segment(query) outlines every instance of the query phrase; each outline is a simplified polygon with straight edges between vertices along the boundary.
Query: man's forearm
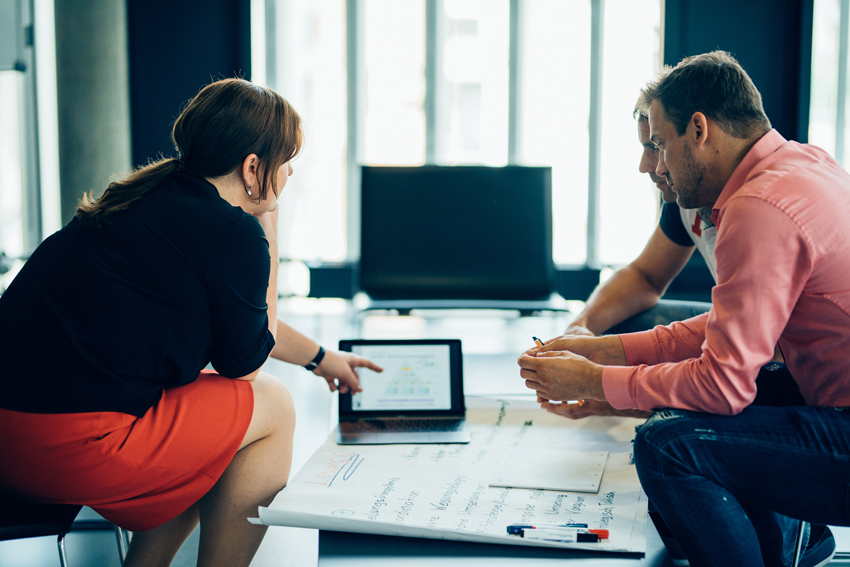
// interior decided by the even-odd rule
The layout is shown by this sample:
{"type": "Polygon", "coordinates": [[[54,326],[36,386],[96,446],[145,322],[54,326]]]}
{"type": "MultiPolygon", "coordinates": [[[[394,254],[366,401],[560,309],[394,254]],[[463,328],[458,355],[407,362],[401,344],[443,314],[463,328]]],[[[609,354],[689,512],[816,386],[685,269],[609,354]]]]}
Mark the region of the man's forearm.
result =
{"type": "Polygon", "coordinates": [[[583,326],[595,334],[600,334],[617,324],[656,305],[661,297],[660,291],[647,280],[637,269],[630,265],[615,272],[610,279],[596,288],[587,301],[585,308],[569,326],[583,326]]]}
{"type": "Polygon", "coordinates": [[[692,255],[694,247],[685,247],[675,243],[667,237],[662,228],[658,226],[640,255],[627,266],[619,270],[606,282],[598,287],[587,301],[585,308],[572,325],[581,325],[595,334],[605,332],[613,326],[656,305],[666,289],[692,255]]]}

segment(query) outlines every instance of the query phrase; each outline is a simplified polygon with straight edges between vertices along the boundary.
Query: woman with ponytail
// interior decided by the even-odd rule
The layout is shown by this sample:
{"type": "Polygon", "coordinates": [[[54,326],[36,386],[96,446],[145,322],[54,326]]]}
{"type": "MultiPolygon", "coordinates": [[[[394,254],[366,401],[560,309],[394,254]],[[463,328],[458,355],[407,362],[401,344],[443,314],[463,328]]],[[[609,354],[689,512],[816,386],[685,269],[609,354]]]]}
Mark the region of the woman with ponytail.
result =
{"type": "Polygon", "coordinates": [[[363,358],[324,349],[277,318],[278,197],[293,170],[290,164],[302,145],[300,117],[281,95],[236,78],[208,84],[189,104],[174,123],[172,135],[179,158],[160,159],[109,185],[101,196],[84,195],[73,221],[40,245],[0,299],[0,489],[20,500],[88,505],[115,524],[135,532],[125,566],[167,566],[200,521],[199,565],[248,566],[266,530],[245,520],[272,500],[288,479],[295,419],[291,397],[281,382],[259,369],[269,356],[304,367],[327,380],[331,390],[360,391],[356,367],[380,368],[363,358]]]}

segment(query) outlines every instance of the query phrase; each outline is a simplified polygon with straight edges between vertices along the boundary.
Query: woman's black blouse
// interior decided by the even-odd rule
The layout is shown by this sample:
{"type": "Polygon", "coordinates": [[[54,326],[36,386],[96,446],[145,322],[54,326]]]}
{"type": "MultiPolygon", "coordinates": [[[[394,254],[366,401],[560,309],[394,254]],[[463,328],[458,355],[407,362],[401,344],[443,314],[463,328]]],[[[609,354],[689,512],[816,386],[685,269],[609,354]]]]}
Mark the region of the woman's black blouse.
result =
{"type": "Polygon", "coordinates": [[[219,374],[232,378],[248,375],[263,364],[275,343],[268,329],[266,294],[270,263],[268,242],[257,219],[221,199],[215,187],[201,177],[187,172],[172,174],[125,211],[115,214],[112,221],[100,228],[82,227],[76,218],[43,242],[0,298],[0,408],[39,413],[114,411],[141,416],[160,399],[163,389],[192,383],[209,362],[219,374]]]}

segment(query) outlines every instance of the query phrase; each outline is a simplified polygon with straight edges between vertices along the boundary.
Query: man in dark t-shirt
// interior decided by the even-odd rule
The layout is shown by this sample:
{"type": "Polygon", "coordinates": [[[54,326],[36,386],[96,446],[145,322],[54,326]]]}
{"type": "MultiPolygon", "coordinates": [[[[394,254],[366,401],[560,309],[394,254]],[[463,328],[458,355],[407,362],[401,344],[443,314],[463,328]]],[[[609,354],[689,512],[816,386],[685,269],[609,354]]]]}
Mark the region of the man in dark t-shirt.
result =
{"type": "MultiPolygon", "coordinates": [[[[565,331],[565,335],[621,334],[640,331],[697,316],[710,310],[712,303],[661,300],[665,290],[691,257],[696,248],[701,253],[713,278],[717,280],[714,252],[716,235],[716,228],[711,220],[711,209],[680,209],[676,202],[677,196],[665,179],[656,175],[658,147],[650,140],[648,116],[636,113],[639,139],[643,149],[638,171],[648,174],[659,190],[663,201],[660,221],[643,251],[633,262],[615,272],[609,280],[597,287],[587,301],[585,309],[576,317],[565,331]]],[[[754,403],[758,405],[794,405],[800,402],[796,385],[783,363],[771,363],[763,368],[758,381],[763,387],[754,403]]],[[[617,415],[646,418],[651,413],[638,410],[615,410],[603,401],[589,400],[584,405],[543,402],[545,410],[575,419],[595,415],[617,415]]],[[[650,502],[650,515],[675,565],[687,565],[684,554],[650,502]]],[[[792,530],[785,535],[792,540],[794,535],[792,530]]],[[[782,360],[780,352],[775,360],[782,360]]]]}
{"type": "Polygon", "coordinates": [[[702,255],[712,275],[716,279],[714,252],[716,229],[711,222],[710,215],[698,210],[680,209],[676,203],[676,194],[664,178],[654,173],[657,165],[657,148],[650,139],[648,118],[638,113],[637,120],[639,140],[643,148],[639,168],[639,172],[648,174],[660,192],[663,202],[660,222],[641,254],[631,263],[615,272],[609,280],[597,287],[586,302],[585,308],[571,323],[564,334],[581,335],[593,335],[607,332],[616,326],[618,332],[631,332],[692,317],[710,310],[710,303],[660,300],[668,286],[688,261],[696,248],[702,255]]]}

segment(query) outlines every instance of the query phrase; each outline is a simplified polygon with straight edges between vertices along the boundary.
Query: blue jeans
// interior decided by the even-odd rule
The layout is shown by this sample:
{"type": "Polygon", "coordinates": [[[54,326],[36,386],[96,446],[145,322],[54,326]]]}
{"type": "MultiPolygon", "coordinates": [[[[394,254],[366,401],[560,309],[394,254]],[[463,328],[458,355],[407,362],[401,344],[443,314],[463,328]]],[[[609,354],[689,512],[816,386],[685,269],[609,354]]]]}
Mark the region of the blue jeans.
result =
{"type": "Polygon", "coordinates": [[[661,410],[639,427],[635,439],[634,456],[641,484],[693,566],[712,565],[791,565],[793,553],[793,535],[796,531],[796,518],[819,524],[850,525],[850,409],[813,407],[769,407],[752,405],[736,416],[722,416],[683,410],[661,410]]]}
{"type": "MultiPolygon", "coordinates": [[[[742,507],[749,518],[763,554],[762,561],[768,565],[787,565],[791,563],[795,547],[799,521],[743,501],[742,507]]],[[[661,300],[657,305],[622,322],[607,331],[612,334],[637,332],[693,317],[710,310],[711,303],[668,300],[661,300]]],[[[765,365],[757,379],[757,396],[752,405],[763,406],[778,406],[805,405],[796,383],[784,364],[773,364],[765,365]]],[[[682,550],[672,549],[680,546],[670,534],[671,530],[665,523],[675,520],[665,518],[663,522],[655,512],[654,501],[650,500],[649,505],[651,516],[666,546],[678,556],[682,550]]]]}

